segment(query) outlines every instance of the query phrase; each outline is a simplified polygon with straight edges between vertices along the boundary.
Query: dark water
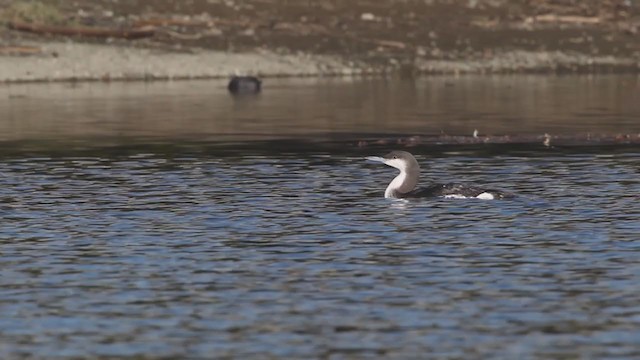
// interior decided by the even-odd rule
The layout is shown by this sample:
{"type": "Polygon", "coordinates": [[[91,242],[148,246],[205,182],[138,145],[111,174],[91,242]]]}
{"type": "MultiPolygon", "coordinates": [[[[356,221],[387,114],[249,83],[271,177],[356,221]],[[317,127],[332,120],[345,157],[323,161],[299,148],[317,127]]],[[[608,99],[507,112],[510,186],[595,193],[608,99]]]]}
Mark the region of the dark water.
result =
{"type": "MultiPolygon", "coordinates": [[[[53,95],[38,87],[3,88],[13,94],[0,102],[4,141],[0,158],[0,358],[107,358],[377,358],[632,359],[640,357],[640,149],[636,146],[559,148],[539,146],[414,147],[423,168],[424,182],[458,180],[500,188],[519,195],[509,201],[447,200],[390,201],[381,197],[394,169],[362,161],[365,155],[379,155],[388,148],[359,149],[346,140],[341,147],[298,141],[311,133],[334,135],[367,128],[363,123],[380,116],[391,131],[404,132],[417,124],[400,115],[421,112],[424,106],[388,108],[388,114],[371,113],[335,127],[325,117],[358,112],[357,89],[370,89],[369,85],[331,81],[314,85],[318,109],[297,113],[298,103],[266,102],[270,95],[239,103],[218,90],[208,106],[198,94],[207,83],[148,85],[84,85],[53,95]],[[297,141],[249,141],[256,137],[265,138],[287,124],[300,126],[291,130],[297,141]],[[168,105],[172,86],[182,89],[194,86],[193,100],[168,105]],[[226,118],[229,132],[208,123],[226,118]],[[297,116],[317,120],[309,125],[296,123],[297,116]],[[210,119],[201,110],[209,109],[220,117],[210,119]],[[265,117],[249,117],[259,106],[265,117]],[[344,100],[332,109],[330,101],[344,100]]],[[[629,94],[613,85],[629,86],[627,78],[590,79],[600,87],[585,89],[584,78],[573,78],[581,92],[604,92],[582,107],[600,109],[584,115],[557,107],[555,128],[564,132],[582,126],[631,132],[639,127],[637,107],[621,98],[629,94]]],[[[536,131],[547,110],[534,107],[519,118],[506,100],[487,124],[522,120],[523,131],[536,131]]],[[[311,99],[307,85],[281,80],[273,96],[298,92],[311,99]]],[[[518,78],[488,79],[473,86],[497,88],[493,81],[513,81],[518,78]]],[[[538,78],[556,87],[572,78],[538,78]]],[[[376,82],[375,91],[384,99],[384,86],[376,82]]],[[[386,91],[407,85],[391,82],[386,91]]],[[[468,91],[472,103],[482,103],[468,91]]]]}

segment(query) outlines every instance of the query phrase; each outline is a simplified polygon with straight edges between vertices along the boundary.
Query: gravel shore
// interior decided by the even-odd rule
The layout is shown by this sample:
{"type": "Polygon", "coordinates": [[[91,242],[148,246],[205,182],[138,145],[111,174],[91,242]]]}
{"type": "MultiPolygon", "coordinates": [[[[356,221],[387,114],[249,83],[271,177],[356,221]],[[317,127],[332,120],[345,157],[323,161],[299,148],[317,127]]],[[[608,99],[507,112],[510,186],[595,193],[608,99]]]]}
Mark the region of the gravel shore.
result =
{"type": "Polygon", "coordinates": [[[90,0],[79,2],[0,0],[0,35],[0,82],[104,80],[129,80],[223,78],[238,73],[265,76],[347,76],[367,74],[398,74],[402,75],[480,73],[639,72],[640,66],[640,3],[620,0],[542,0],[534,2],[498,0],[459,1],[455,0],[388,0],[375,4],[365,1],[301,3],[270,0],[225,1],[207,0],[180,2],[168,0],[115,2],[107,0],[90,0]],[[96,32],[119,34],[128,31],[141,33],[138,37],[96,36],[96,32]],[[59,34],[49,29],[63,29],[59,34]]]}
{"type": "Polygon", "coordinates": [[[327,56],[280,55],[267,51],[241,54],[207,50],[193,53],[180,53],[157,50],[91,44],[54,42],[41,44],[31,43],[27,45],[41,48],[41,55],[21,57],[13,56],[0,56],[0,82],[61,81],[71,80],[82,81],[177,79],[216,78],[227,77],[236,73],[270,76],[315,76],[328,74],[337,75],[349,75],[359,71],[335,58],[327,56]]]}
{"type": "MultiPolygon", "coordinates": [[[[27,43],[31,47],[40,49],[39,55],[23,56],[0,56],[0,82],[96,81],[226,78],[234,74],[253,74],[266,77],[285,76],[347,76],[388,73],[398,71],[393,67],[378,67],[351,63],[336,56],[318,55],[284,55],[264,50],[252,53],[234,53],[211,50],[204,50],[188,53],[110,45],[54,42],[50,43],[27,43]]],[[[539,72],[552,70],[585,71],[601,68],[637,71],[640,67],[640,63],[634,59],[609,56],[589,56],[556,52],[532,52],[518,51],[506,53],[487,59],[460,61],[426,60],[418,61],[412,67],[420,73],[455,74],[470,73],[539,72]]]]}

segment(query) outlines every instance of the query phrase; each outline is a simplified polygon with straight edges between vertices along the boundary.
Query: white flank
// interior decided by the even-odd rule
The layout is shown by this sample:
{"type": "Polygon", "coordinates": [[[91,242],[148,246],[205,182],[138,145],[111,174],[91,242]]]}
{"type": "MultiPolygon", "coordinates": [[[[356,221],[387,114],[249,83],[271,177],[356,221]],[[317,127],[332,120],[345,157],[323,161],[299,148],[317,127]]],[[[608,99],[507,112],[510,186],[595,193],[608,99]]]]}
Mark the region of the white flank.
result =
{"type": "Polygon", "coordinates": [[[451,199],[465,199],[470,198],[465,196],[457,194],[453,194],[449,195],[444,195],[444,198],[451,199]]]}
{"type": "Polygon", "coordinates": [[[493,194],[486,192],[484,192],[480,194],[475,198],[486,200],[493,200],[495,198],[493,194]]]}
{"type": "MultiPolygon", "coordinates": [[[[485,200],[491,200],[495,199],[494,195],[485,191],[477,196],[475,198],[485,200]]],[[[451,195],[447,195],[443,196],[443,198],[450,199],[469,199],[474,197],[462,196],[464,195],[456,194],[449,194],[451,195]]]]}

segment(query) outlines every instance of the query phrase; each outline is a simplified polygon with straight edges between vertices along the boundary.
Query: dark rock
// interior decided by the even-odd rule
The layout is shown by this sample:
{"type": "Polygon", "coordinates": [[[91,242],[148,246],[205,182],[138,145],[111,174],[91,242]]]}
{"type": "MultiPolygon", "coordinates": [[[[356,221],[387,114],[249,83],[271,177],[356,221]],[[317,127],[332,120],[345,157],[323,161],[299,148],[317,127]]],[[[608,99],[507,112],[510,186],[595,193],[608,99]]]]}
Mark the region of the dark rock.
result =
{"type": "Polygon", "coordinates": [[[261,90],[261,80],[253,76],[233,76],[230,81],[228,85],[228,90],[233,94],[258,94],[261,90]]]}

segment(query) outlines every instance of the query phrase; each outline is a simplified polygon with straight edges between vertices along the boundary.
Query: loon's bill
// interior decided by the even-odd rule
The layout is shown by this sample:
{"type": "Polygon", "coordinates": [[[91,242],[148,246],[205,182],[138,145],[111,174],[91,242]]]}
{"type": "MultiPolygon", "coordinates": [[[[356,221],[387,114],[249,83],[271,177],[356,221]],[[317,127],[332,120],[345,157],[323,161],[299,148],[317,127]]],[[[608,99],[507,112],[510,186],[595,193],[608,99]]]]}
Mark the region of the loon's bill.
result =
{"type": "Polygon", "coordinates": [[[388,186],[385,191],[385,198],[413,198],[432,197],[459,198],[498,199],[513,197],[511,194],[496,190],[486,189],[479,187],[455,183],[440,184],[436,184],[423,188],[416,189],[420,174],[420,167],[417,161],[413,155],[405,151],[393,151],[383,157],[378,157],[372,156],[366,157],[367,160],[380,162],[400,170],[400,174],[395,177],[388,186]]]}

